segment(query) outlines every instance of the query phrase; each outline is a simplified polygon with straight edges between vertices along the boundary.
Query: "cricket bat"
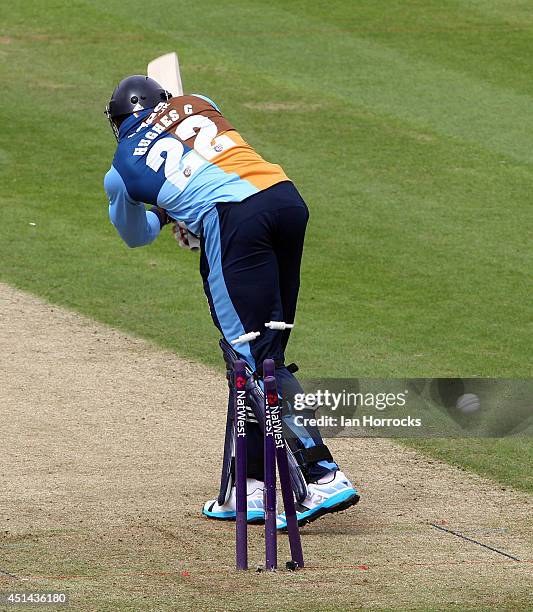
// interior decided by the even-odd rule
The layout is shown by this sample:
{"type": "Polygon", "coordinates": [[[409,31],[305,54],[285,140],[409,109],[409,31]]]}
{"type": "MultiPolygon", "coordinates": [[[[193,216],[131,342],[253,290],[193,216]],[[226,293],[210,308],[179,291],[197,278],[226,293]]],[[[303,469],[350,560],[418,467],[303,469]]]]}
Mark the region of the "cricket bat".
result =
{"type": "MultiPolygon", "coordinates": [[[[179,65],[178,57],[175,52],[171,52],[158,57],[148,63],[147,70],[147,75],[156,81],[175,97],[183,95],[183,90],[179,65]]],[[[181,228],[187,231],[187,246],[180,238],[180,232],[176,226],[174,234],[180,246],[185,246],[191,250],[196,251],[200,249],[200,242],[197,236],[188,231],[184,223],[177,223],[181,228]]]]}
{"type": "Polygon", "coordinates": [[[183,90],[178,59],[176,52],[171,52],[158,57],[150,62],[147,67],[147,75],[156,81],[175,97],[183,95],[183,90]]]}

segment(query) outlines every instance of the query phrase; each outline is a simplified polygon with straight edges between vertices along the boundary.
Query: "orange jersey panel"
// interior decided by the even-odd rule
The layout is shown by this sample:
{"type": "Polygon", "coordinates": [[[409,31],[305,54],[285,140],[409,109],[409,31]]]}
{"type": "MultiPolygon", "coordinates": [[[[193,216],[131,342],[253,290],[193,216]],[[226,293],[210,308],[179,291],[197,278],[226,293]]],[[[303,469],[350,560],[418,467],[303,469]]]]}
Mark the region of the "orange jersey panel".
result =
{"type": "Polygon", "coordinates": [[[236,143],[233,147],[229,148],[211,160],[216,165],[226,173],[235,173],[241,178],[248,181],[260,190],[263,190],[279,182],[289,180],[281,166],[265,161],[234,129],[225,133],[226,136],[236,143]]]}

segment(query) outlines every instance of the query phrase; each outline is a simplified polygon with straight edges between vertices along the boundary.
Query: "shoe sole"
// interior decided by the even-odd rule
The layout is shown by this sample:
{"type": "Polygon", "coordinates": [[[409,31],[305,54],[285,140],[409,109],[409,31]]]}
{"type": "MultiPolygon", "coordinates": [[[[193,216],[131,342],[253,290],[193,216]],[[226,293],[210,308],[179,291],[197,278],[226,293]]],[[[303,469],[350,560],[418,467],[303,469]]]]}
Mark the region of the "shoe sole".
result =
{"type": "MultiPolygon", "coordinates": [[[[298,519],[298,526],[301,527],[314,521],[327,514],[339,512],[347,509],[357,504],[360,499],[360,495],[355,491],[354,494],[347,498],[331,506],[322,506],[313,513],[311,515],[298,519]]],[[[278,527],[278,531],[287,532],[287,526],[282,527],[278,527]]]]}
{"type": "MultiPolygon", "coordinates": [[[[209,519],[213,520],[224,521],[232,521],[234,522],[236,518],[235,514],[228,513],[227,517],[219,514],[207,514],[202,507],[202,515],[209,519]]],[[[249,524],[264,524],[264,516],[250,516],[250,512],[246,522],[249,524]]]]}
{"type": "Polygon", "coordinates": [[[339,512],[347,509],[357,504],[360,500],[360,496],[356,493],[354,495],[339,503],[331,507],[325,507],[321,508],[315,513],[298,521],[298,524],[300,527],[305,525],[311,523],[317,519],[327,514],[339,512]]]}

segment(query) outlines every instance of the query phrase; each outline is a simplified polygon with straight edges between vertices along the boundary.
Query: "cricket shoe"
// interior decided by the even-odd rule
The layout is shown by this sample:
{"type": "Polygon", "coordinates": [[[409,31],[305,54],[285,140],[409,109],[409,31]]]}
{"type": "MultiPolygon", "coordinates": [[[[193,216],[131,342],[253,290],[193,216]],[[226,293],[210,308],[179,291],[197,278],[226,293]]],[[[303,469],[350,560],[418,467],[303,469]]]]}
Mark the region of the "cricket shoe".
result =
{"type": "MultiPolygon", "coordinates": [[[[297,520],[300,526],[307,524],[326,514],[344,510],[356,504],[360,498],[359,494],[352,484],[348,480],[342,471],[338,470],[330,472],[316,482],[308,483],[308,494],[301,504],[296,503],[297,520]]],[[[277,518],[277,529],[286,529],[287,525],[285,513],[280,513],[277,518]]]]}
{"type": "MultiPolygon", "coordinates": [[[[264,522],[263,490],[264,483],[260,481],[247,477],[247,521],[250,523],[260,523],[264,522]]],[[[203,505],[202,514],[208,518],[219,520],[236,520],[236,489],[233,485],[229,498],[223,505],[218,504],[217,498],[208,501],[203,505]]]]}

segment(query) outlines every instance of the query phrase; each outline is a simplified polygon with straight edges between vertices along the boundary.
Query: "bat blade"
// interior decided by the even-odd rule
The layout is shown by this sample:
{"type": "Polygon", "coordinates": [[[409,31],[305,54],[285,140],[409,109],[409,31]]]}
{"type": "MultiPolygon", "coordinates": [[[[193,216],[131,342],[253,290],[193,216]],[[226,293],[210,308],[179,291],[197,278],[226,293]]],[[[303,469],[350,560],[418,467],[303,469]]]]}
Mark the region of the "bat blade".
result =
{"type": "Polygon", "coordinates": [[[179,96],[183,95],[183,89],[181,79],[178,57],[175,52],[171,52],[158,57],[149,62],[147,69],[147,75],[156,81],[174,96],[179,96]]]}

